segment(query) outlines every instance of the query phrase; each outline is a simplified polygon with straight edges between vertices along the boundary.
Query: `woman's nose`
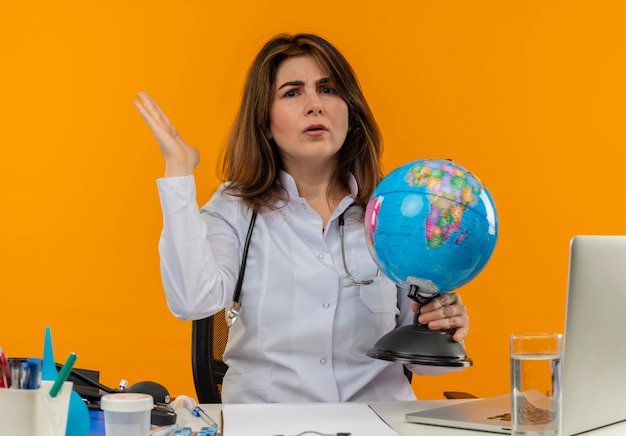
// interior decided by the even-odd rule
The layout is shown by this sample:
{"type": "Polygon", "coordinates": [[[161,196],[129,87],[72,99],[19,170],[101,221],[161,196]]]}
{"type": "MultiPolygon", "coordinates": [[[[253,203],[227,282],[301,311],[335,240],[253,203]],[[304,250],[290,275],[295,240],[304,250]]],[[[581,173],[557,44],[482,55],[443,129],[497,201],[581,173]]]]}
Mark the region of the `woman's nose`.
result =
{"type": "Polygon", "coordinates": [[[315,114],[317,115],[321,114],[323,109],[322,106],[321,102],[318,95],[314,93],[314,95],[310,97],[307,107],[308,107],[307,111],[307,115],[315,114]]]}

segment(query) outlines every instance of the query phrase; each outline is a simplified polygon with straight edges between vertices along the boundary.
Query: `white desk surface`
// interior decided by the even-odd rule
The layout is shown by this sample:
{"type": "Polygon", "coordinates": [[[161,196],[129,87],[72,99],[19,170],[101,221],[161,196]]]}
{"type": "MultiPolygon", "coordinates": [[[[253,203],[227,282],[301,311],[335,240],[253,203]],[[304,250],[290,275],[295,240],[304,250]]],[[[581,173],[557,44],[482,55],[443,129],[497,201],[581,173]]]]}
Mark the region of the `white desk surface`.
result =
{"type": "MultiPolygon", "coordinates": [[[[382,402],[369,403],[370,405],[388,425],[389,425],[401,436],[435,436],[480,435],[485,436],[492,433],[435,426],[410,423],[405,421],[405,414],[421,410],[425,410],[454,402],[473,401],[471,400],[430,400],[426,401],[382,402]]],[[[626,421],[585,433],[585,435],[602,436],[621,436],[626,435],[626,421]]],[[[219,423],[221,423],[221,404],[202,404],[201,406],[205,411],[219,423]]]]}

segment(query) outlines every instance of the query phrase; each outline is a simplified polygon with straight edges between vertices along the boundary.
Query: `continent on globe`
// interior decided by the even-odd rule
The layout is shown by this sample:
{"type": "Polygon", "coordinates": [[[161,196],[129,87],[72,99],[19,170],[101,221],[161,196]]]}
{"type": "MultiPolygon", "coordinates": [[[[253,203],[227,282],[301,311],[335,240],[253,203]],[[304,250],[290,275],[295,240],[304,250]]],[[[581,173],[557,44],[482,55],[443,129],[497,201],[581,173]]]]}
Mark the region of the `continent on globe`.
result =
{"type": "MultiPolygon", "coordinates": [[[[455,165],[445,161],[438,161],[430,160],[417,162],[407,173],[406,180],[409,185],[417,187],[426,186],[434,195],[429,198],[431,206],[426,223],[426,233],[427,245],[431,248],[439,247],[453,233],[459,230],[463,214],[469,204],[475,203],[482,189],[482,185],[477,179],[455,165]]],[[[466,233],[457,234],[456,243],[461,243],[466,233]]]]}

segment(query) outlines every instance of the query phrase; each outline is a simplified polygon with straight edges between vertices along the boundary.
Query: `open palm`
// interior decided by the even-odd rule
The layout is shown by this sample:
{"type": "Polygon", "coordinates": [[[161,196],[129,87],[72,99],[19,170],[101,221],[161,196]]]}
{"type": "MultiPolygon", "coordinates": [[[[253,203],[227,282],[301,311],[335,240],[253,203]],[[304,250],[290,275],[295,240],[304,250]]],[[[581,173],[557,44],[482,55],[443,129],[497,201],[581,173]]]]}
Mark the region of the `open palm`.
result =
{"type": "Polygon", "coordinates": [[[189,145],[181,138],[178,132],[169,119],[155,101],[144,92],[137,93],[137,95],[141,102],[135,101],[133,103],[154,135],[160,147],[166,163],[166,177],[191,175],[198,164],[200,160],[199,154],[196,148],[189,145]]]}

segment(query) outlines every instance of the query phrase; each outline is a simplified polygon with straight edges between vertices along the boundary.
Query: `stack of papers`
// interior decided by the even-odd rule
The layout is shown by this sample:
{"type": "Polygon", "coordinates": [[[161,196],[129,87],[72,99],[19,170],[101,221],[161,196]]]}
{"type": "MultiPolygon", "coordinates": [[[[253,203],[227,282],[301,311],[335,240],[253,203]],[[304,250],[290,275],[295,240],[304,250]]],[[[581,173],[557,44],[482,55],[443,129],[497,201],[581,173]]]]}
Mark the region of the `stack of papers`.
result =
{"type": "Polygon", "coordinates": [[[312,431],[325,434],[349,433],[353,436],[400,436],[383,421],[367,404],[353,403],[317,403],[315,404],[227,404],[223,406],[223,436],[273,436],[277,435],[286,436],[294,436],[306,431],[312,431]]]}

